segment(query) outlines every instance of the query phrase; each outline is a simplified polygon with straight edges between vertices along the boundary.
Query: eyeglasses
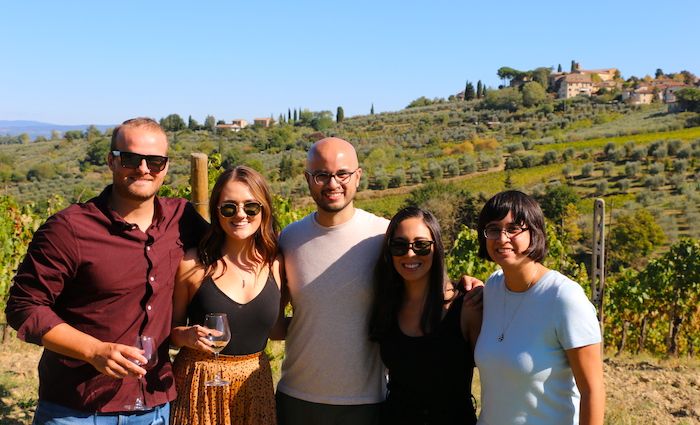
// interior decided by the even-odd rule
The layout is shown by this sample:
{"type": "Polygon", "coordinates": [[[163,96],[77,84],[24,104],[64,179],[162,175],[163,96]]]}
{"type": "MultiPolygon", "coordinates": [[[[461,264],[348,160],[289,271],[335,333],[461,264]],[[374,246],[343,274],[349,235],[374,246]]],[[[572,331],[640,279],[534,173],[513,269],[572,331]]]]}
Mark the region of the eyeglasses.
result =
{"type": "Polygon", "coordinates": [[[361,168],[357,168],[357,169],[351,172],[350,171],[342,170],[335,173],[305,171],[306,174],[312,177],[314,182],[319,185],[325,185],[330,182],[331,178],[335,178],[338,183],[342,185],[347,184],[353,174],[357,172],[361,168]]]}
{"type": "Polygon", "coordinates": [[[411,243],[401,240],[391,240],[388,245],[389,246],[389,250],[392,256],[402,256],[407,254],[409,249],[413,250],[414,253],[419,256],[425,256],[431,254],[431,247],[436,242],[429,240],[417,240],[411,243]]]}
{"type": "Polygon", "coordinates": [[[168,162],[168,156],[150,155],[144,155],[136,153],[115,150],[111,152],[114,157],[120,157],[121,165],[124,168],[136,169],[140,167],[142,161],[145,160],[149,170],[153,172],[159,172],[163,170],[168,162]]]}
{"type": "Polygon", "coordinates": [[[483,234],[486,239],[495,240],[499,239],[502,233],[505,233],[508,238],[511,239],[516,237],[522,233],[529,230],[529,228],[524,227],[516,225],[509,225],[503,228],[495,226],[489,226],[484,229],[483,234]]]}
{"type": "MultiPolygon", "coordinates": [[[[235,203],[231,202],[226,202],[221,204],[218,208],[220,213],[222,217],[228,218],[232,217],[238,214],[239,205],[235,203]]],[[[244,213],[248,216],[255,216],[260,213],[262,208],[262,204],[258,202],[253,201],[249,201],[242,204],[242,208],[244,213]]]]}

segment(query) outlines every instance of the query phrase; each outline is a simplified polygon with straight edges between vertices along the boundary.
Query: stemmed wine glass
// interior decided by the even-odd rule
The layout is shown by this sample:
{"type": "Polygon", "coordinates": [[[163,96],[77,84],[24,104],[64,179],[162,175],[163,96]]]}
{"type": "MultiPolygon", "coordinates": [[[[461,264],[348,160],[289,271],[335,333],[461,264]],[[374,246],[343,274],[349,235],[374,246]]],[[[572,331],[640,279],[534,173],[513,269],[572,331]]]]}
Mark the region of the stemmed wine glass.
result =
{"type": "MultiPolygon", "coordinates": [[[[145,369],[149,369],[157,363],[158,356],[156,343],[153,337],[144,335],[139,335],[136,340],[134,346],[142,350],[143,350],[143,357],[147,358],[147,363],[143,364],[140,360],[132,359],[131,361],[137,365],[142,367],[145,369]]],[[[145,410],[148,408],[142,400],[143,390],[143,376],[138,377],[139,387],[141,393],[136,399],[133,405],[124,406],[129,410],[145,410]]]]}
{"type": "MultiPolygon", "coordinates": [[[[219,352],[223,350],[230,341],[231,336],[228,319],[226,313],[210,313],[205,315],[204,326],[209,329],[207,338],[211,343],[210,347],[214,351],[215,359],[218,359],[219,352]]],[[[205,382],[205,386],[227,386],[230,382],[222,379],[221,376],[220,371],[217,371],[213,380],[205,382]]]]}

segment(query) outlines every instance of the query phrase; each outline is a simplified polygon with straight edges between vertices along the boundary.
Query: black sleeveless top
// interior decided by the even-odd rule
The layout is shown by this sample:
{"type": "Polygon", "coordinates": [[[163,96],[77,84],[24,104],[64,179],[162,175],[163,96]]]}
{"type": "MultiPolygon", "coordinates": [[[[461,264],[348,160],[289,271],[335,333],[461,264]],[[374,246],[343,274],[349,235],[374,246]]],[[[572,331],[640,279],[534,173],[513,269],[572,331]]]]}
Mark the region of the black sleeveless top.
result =
{"type": "Polygon", "coordinates": [[[388,334],[380,343],[380,351],[382,360],[389,371],[388,395],[382,416],[382,424],[438,424],[442,425],[455,424],[476,424],[476,417],[471,397],[471,388],[474,364],[472,350],[468,341],[464,339],[460,326],[460,319],[463,297],[459,296],[453,301],[447,313],[434,332],[426,336],[412,337],[404,334],[396,321],[388,334]]]}
{"type": "Polygon", "coordinates": [[[255,353],[263,350],[266,345],[270,330],[277,320],[281,295],[278,287],[271,272],[262,291],[254,298],[246,304],[241,304],[231,299],[216,285],[211,277],[205,279],[193,297],[187,309],[189,325],[203,324],[206,313],[226,313],[228,318],[231,331],[231,339],[229,343],[220,353],[227,355],[243,355],[255,353]]]}

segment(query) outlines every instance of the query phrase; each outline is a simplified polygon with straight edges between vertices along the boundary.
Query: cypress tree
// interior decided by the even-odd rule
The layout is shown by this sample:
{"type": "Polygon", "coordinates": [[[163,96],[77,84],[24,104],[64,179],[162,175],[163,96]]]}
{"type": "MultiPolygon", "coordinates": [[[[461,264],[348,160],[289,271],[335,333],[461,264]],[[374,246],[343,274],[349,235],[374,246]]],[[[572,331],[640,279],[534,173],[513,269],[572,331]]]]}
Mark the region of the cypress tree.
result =
{"type": "Polygon", "coordinates": [[[371,115],[374,115],[375,111],[374,113],[374,106],[372,102],[370,112],[371,115]]]}
{"type": "Polygon", "coordinates": [[[293,121],[296,122],[298,118],[297,111],[295,108],[293,115],[293,121]]]}
{"type": "Polygon", "coordinates": [[[482,96],[482,88],[483,86],[481,80],[478,80],[476,90],[476,95],[477,99],[481,98],[482,96]]]}
{"type": "Polygon", "coordinates": [[[337,123],[341,123],[344,119],[344,111],[341,105],[337,107],[336,121],[337,123]]]}
{"type": "Polygon", "coordinates": [[[475,97],[475,93],[473,84],[471,82],[467,82],[465,89],[464,100],[473,100],[475,97]]]}
{"type": "Polygon", "coordinates": [[[291,110],[292,109],[288,108],[287,120],[290,121],[291,121],[292,117],[291,114],[291,110]]]}
{"type": "Polygon", "coordinates": [[[562,72],[562,68],[561,64],[559,64],[557,70],[557,72],[561,73],[562,72]]]}

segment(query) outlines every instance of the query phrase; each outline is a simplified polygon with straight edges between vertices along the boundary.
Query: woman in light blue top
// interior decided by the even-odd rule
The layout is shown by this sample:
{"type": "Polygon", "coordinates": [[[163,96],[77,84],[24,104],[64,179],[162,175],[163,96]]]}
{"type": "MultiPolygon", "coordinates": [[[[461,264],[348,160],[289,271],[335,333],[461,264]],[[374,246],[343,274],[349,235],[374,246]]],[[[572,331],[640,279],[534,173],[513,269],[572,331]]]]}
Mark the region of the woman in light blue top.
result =
{"type": "Polygon", "coordinates": [[[478,223],[479,255],[498,264],[502,268],[488,279],[484,291],[484,315],[482,328],[475,350],[475,361],[480,373],[482,406],[479,425],[520,424],[564,425],[568,424],[603,425],[605,399],[601,355],[601,335],[594,308],[579,285],[556,271],[550,270],[542,264],[547,251],[544,217],[538,204],[533,198],[519,191],[505,191],[496,195],[487,202],[480,214],[478,223]]]}

